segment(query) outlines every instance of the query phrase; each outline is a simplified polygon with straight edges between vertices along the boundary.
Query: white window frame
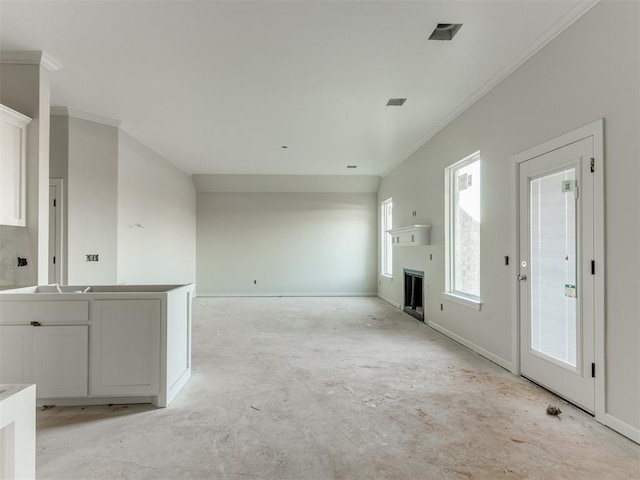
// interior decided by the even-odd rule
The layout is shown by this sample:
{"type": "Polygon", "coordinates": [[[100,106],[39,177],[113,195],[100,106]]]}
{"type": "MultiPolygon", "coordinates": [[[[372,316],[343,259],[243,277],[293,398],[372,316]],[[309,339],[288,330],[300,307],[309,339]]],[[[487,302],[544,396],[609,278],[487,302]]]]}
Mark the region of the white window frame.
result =
{"type": "Polygon", "coordinates": [[[472,154],[464,158],[445,168],[445,292],[443,292],[443,299],[480,311],[482,303],[479,296],[454,290],[454,274],[455,270],[454,263],[455,260],[454,255],[455,250],[454,243],[455,236],[453,231],[455,224],[453,220],[454,216],[455,200],[455,189],[453,183],[456,179],[455,173],[457,170],[477,161],[481,162],[480,151],[477,151],[472,154]]]}
{"type": "Polygon", "coordinates": [[[392,235],[386,231],[392,229],[392,225],[387,224],[387,208],[390,208],[392,213],[393,205],[392,199],[391,197],[381,202],[381,219],[380,223],[381,227],[381,276],[389,278],[393,278],[393,256],[392,235]],[[387,271],[387,256],[391,257],[389,261],[390,268],[387,271]]]}

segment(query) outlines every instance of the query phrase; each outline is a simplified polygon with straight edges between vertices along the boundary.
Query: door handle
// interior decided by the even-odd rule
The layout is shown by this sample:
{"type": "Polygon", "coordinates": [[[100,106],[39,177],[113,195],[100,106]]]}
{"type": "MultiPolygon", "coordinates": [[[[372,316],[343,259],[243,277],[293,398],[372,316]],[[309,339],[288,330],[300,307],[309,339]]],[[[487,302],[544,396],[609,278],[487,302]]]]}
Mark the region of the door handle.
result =
{"type": "Polygon", "coordinates": [[[517,279],[518,281],[523,282],[523,281],[526,282],[527,280],[527,275],[525,274],[518,274],[517,279]]]}

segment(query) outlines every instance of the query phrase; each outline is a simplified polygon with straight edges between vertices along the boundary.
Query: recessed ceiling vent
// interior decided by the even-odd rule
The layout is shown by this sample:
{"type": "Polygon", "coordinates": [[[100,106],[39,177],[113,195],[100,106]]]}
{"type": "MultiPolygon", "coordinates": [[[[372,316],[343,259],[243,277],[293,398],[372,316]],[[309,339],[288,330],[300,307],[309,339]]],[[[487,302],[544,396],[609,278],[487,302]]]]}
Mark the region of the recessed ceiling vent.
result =
{"type": "Polygon", "coordinates": [[[405,103],[407,99],[405,98],[390,98],[387,103],[386,105],[389,106],[401,106],[405,103]]]}
{"type": "Polygon", "coordinates": [[[347,165],[348,170],[349,169],[353,169],[357,168],[357,165],[347,165]]]}
{"type": "Polygon", "coordinates": [[[428,40],[450,41],[455,36],[462,26],[462,24],[439,23],[434,30],[430,36],[428,40]]]}

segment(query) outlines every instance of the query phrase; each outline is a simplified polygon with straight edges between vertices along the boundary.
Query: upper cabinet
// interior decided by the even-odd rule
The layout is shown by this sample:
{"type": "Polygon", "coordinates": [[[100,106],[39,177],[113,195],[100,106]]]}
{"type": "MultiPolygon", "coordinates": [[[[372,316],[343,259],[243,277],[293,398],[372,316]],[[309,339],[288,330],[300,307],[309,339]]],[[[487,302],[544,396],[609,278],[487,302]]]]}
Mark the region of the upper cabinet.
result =
{"type": "Polygon", "coordinates": [[[0,105],[0,225],[19,226],[26,226],[26,127],[32,119],[3,105],[0,105]]]}

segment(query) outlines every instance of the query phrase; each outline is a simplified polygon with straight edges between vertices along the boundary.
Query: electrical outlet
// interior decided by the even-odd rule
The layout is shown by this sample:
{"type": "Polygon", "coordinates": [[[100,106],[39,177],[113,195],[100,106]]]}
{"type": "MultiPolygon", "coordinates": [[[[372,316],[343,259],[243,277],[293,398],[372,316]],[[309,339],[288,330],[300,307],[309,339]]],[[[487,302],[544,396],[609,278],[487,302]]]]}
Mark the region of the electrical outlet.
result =
{"type": "Polygon", "coordinates": [[[87,254],[86,257],[86,261],[89,262],[98,262],[99,260],[99,255],[97,254],[87,254]]]}

